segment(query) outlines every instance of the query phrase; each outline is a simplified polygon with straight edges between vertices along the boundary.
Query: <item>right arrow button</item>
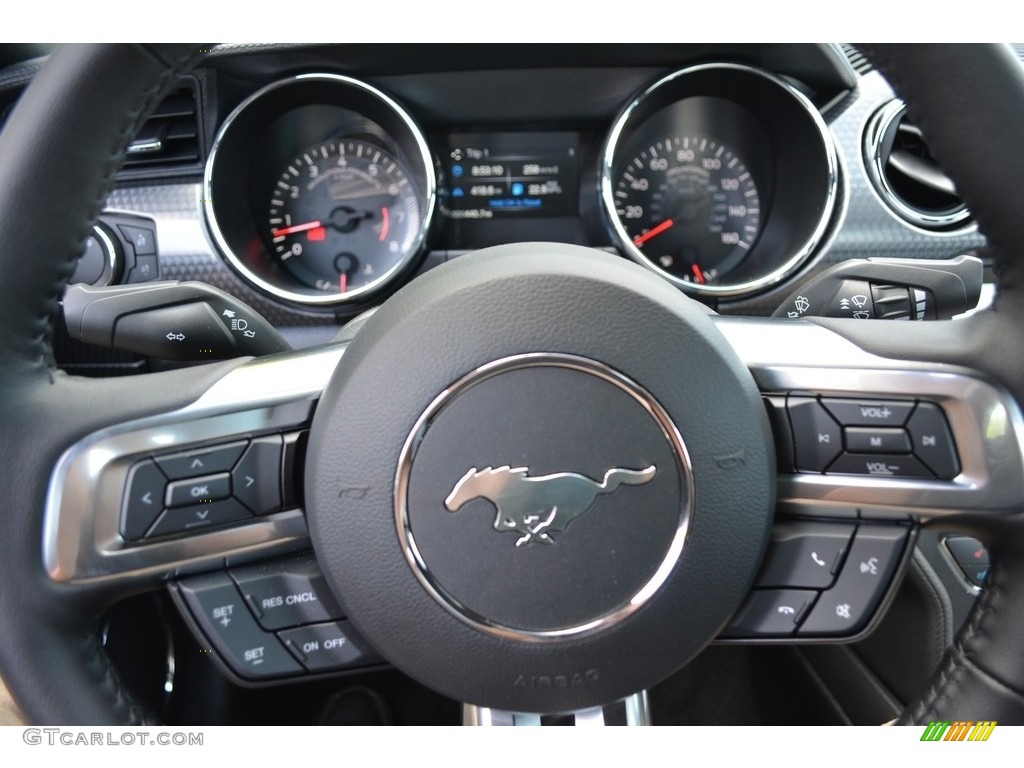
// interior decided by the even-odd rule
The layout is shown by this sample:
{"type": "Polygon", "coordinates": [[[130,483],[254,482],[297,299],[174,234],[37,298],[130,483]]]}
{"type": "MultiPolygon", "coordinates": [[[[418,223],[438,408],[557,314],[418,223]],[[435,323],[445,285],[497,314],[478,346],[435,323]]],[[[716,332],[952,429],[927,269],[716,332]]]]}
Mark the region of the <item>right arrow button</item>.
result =
{"type": "Polygon", "coordinates": [[[234,497],[256,514],[261,515],[278,511],[282,508],[281,489],[282,457],[282,439],[280,435],[272,435],[253,439],[232,473],[232,488],[234,497]]]}

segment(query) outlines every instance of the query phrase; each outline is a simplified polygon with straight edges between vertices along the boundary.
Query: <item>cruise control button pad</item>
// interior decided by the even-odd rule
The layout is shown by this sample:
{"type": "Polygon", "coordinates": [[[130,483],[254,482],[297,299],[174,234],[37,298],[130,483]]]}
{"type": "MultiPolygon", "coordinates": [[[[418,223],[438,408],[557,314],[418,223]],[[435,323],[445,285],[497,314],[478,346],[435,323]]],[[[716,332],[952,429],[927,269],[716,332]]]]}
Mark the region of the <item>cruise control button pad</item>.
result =
{"type": "Polygon", "coordinates": [[[176,603],[201,644],[211,646],[220,662],[240,684],[254,684],[343,671],[381,664],[383,660],[344,617],[341,609],[328,587],[311,552],[295,556],[182,579],[171,586],[176,603]]]}

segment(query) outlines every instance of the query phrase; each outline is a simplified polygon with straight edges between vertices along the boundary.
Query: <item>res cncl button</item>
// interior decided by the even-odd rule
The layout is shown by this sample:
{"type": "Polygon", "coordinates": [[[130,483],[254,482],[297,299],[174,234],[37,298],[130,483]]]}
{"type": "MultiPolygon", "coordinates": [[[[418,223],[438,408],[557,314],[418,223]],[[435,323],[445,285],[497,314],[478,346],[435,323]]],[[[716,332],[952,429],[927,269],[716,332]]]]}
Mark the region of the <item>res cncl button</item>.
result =
{"type": "Polygon", "coordinates": [[[274,630],[340,618],[343,614],[314,559],[310,557],[303,556],[284,560],[232,569],[231,574],[263,629],[274,630]]]}

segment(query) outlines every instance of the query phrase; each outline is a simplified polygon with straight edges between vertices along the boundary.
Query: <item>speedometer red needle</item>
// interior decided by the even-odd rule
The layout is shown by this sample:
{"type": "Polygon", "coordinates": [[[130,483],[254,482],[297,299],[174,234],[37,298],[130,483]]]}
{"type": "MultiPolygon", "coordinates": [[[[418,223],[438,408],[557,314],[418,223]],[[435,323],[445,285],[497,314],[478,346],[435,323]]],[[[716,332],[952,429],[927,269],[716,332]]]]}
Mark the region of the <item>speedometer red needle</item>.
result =
{"type": "Polygon", "coordinates": [[[647,241],[671,228],[674,224],[674,220],[667,219],[643,234],[638,236],[633,239],[633,244],[638,247],[647,241]]]}
{"type": "Polygon", "coordinates": [[[321,221],[312,221],[304,223],[276,229],[271,231],[272,236],[276,237],[314,229],[321,227],[321,221]]]}

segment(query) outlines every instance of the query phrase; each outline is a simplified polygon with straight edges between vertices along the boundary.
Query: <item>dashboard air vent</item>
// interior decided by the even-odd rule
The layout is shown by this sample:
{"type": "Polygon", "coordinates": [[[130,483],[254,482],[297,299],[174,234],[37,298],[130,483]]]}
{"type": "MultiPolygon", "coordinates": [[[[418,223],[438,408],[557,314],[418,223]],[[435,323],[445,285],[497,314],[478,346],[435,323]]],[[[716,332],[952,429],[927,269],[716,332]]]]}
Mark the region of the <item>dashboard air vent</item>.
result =
{"type": "Polygon", "coordinates": [[[840,46],[851,67],[860,75],[864,75],[874,70],[874,66],[862,52],[852,44],[844,43],[840,46]]]}
{"type": "Polygon", "coordinates": [[[910,223],[925,229],[941,231],[963,228],[971,224],[971,214],[959,196],[953,183],[945,174],[932,156],[919,128],[908,119],[903,101],[894,100],[881,109],[869,122],[865,138],[865,160],[871,179],[883,201],[899,216],[910,223]]]}
{"type": "Polygon", "coordinates": [[[198,166],[202,158],[201,153],[198,106],[195,85],[190,82],[184,82],[165,98],[146,122],[128,147],[121,173],[125,175],[149,174],[165,170],[181,171],[191,166],[198,166]]]}

